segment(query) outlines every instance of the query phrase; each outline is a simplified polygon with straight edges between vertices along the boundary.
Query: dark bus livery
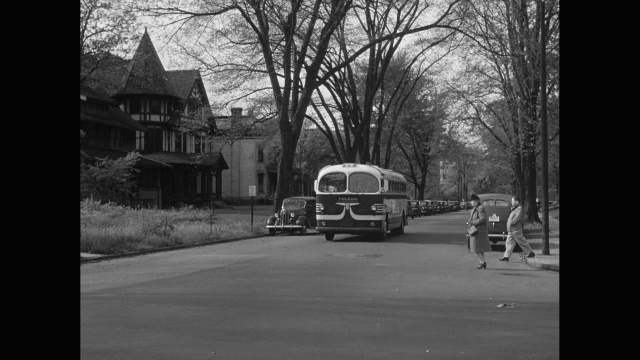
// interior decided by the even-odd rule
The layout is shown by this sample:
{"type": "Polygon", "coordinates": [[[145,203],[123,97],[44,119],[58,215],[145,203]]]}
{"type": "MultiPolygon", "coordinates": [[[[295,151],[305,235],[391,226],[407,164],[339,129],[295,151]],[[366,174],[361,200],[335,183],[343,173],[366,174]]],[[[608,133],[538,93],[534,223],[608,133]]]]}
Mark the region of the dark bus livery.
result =
{"type": "Polygon", "coordinates": [[[408,200],[406,179],[399,173],[373,165],[347,163],[327,166],[320,170],[318,177],[315,181],[317,230],[325,235],[326,240],[332,241],[335,234],[345,233],[350,234],[372,234],[380,240],[384,240],[387,236],[387,232],[391,231],[398,234],[404,234],[404,226],[408,224],[407,201],[408,200]]]}

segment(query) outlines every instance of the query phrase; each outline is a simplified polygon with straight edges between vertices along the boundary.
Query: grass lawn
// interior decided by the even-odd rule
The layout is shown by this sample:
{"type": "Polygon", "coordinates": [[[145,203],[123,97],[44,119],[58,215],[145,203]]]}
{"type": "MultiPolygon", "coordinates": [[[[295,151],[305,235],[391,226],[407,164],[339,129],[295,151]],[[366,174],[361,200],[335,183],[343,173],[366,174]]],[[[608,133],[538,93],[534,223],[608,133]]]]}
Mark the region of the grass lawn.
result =
{"type": "Polygon", "coordinates": [[[209,210],[186,208],[172,210],[138,209],[115,205],[111,203],[103,204],[87,199],[81,203],[81,222],[80,253],[110,255],[172,246],[201,243],[263,234],[267,233],[265,226],[266,220],[271,213],[272,207],[254,207],[253,227],[251,225],[251,207],[236,209],[216,209],[213,213],[209,210]]]}

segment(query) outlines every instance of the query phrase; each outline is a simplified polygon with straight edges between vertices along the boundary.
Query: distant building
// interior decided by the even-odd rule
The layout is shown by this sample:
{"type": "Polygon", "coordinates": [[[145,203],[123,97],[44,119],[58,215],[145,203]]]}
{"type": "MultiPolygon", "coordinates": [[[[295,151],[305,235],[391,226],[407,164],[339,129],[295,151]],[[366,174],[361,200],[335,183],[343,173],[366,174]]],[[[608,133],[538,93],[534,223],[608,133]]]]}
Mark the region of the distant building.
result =
{"type": "Polygon", "coordinates": [[[266,204],[272,203],[277,181],[277,154],[272,153],[271,149],[265,145],[267,137],[262,126],[255,124],[255,118],[251,109],[247,114],[243,114],[243,108],[231,108],[231,116],[215,116],[215,124],[220,133],[227,134],[216,138],[212,141],[214,151],[221,153],[229,164],[229,171],[222,180],[222,195],[225,200],[232,203],[245,202],[250,199],[249,194],[249,186],[256,186],[256,202],[266,204]]]}

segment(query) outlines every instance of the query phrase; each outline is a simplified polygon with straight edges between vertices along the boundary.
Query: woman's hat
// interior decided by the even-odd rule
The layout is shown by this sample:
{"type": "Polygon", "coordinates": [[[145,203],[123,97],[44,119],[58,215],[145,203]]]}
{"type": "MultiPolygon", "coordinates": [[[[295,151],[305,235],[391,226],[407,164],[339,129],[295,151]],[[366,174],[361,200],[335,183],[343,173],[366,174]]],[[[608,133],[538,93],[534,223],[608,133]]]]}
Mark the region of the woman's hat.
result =
{"type": "Polygon", "coordinates": [[[470,198],[471,200],[475,200],[479,202],[480,200],[480,199],[476,194],[472,194],[470,198]]]}

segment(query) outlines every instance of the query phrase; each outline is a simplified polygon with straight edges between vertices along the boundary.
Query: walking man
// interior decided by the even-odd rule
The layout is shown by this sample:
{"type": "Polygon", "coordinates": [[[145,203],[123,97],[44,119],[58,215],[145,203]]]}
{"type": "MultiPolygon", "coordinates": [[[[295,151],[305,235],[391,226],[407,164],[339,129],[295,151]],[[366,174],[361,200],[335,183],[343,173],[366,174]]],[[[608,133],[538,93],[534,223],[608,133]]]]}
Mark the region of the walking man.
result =
{"type": "Polygon", "coordinates": [[[516,243],[519,244],[523,251],[522,258],[534,258],[535,254],[525,238],[523,234],[523,230],[524,216],[522,207],[520,204],[520,200],[518,196],[514,196],[512,199],[512,208],[507,223],[507,228],[508,234],[505,245],[505,252],[503,256],[499,261],[508,261],[515,247],[516,243]]]}

